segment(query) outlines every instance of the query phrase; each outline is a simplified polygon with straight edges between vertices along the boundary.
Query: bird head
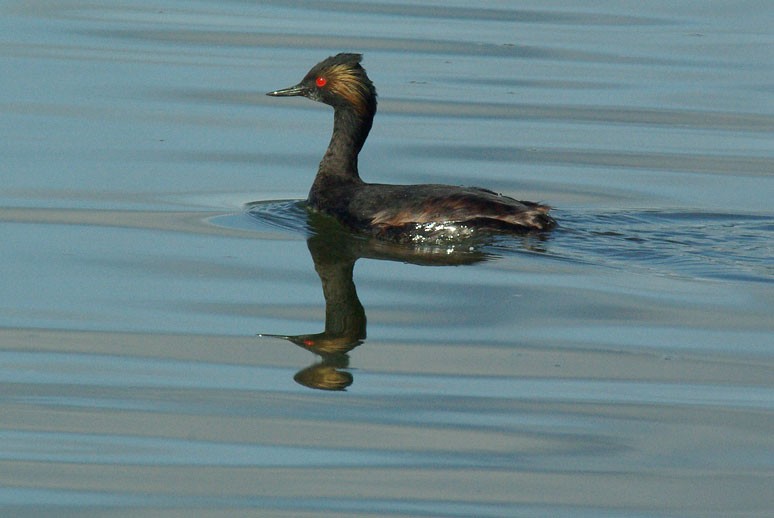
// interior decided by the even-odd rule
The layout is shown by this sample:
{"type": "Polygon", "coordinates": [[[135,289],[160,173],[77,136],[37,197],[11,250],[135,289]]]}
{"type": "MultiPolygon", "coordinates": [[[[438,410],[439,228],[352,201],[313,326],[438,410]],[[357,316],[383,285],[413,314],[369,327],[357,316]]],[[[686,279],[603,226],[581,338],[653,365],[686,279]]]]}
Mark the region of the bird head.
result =
{"type": "Polygon", "coordinates": [[[376,90],[360,63],[362,59],[362,54],[341,53],[326,59],[315,65],[297,85],[267,93],[270,96],[303,96],[313,100],[327,104],[337,109],[351,109],[361,116],[373,115],[376,109],[376,90]]]}

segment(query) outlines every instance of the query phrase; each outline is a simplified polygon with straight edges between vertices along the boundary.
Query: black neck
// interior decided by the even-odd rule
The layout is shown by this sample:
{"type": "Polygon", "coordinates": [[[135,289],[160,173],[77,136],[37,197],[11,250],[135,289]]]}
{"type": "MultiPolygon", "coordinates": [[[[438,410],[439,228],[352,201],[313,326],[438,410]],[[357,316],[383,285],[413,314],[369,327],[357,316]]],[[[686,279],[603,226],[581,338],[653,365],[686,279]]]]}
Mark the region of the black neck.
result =
{"type": "Polygon", "coordinates": [[[334,176],[346,179],[360,180],[358,172],[358,155],[363,146],[372,126],[374,113],[361,114],[349,107],[336,107],[334,114],[334,124],[332,136],[327,150],[319,166],[317,176],[334,176]]]}

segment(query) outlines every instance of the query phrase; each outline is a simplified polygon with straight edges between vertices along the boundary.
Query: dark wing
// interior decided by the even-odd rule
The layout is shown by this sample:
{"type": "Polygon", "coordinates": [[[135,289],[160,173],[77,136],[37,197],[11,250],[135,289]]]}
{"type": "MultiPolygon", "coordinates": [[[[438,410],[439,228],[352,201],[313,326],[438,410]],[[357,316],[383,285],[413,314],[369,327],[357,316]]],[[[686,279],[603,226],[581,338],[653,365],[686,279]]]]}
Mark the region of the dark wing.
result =
{"type": "MultiPolygon", "coordinates": [[[[375,190],[386,196],[381,203],[371,204],[381,209],[369,211],[367,206],[355,207],[362,217],[377,227],[397,227],[415,223],[446,222],[464,223],[474,221],[478,224],[485,224],[490,221],[498,226],[506,225],[528,229],[544,230],[554,226],[555,222],[548,214],[550,207],[532,202],[520,201],[485,189],[475,188],[464,188],[442,185],[416,185],[412,186],[381,186],[375,190]]],[[[368,195],[363,198],[373,200],[373,195],[368,195]]],[[[358,206],[358,200],[353,200],[354,204],[358,206]]]]}

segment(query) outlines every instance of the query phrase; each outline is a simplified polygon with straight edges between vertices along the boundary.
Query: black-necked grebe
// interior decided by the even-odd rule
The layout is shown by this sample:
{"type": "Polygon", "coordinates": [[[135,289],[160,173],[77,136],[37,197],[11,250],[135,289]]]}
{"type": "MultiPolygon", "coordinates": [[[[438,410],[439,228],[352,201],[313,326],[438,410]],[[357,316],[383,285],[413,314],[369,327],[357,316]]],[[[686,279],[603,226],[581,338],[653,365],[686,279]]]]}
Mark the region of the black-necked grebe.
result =
{"type": "Polygon", "coordinates": [[[435,232],[446,229],[455,233],[460,226],[470,231],[479,228],[517,232],[549,230],[557,224],[548,213],[551,207],[528,201],[519,201],[482,188],[431,184],[411,185],[368,184],[362,181],[358,173],[358,155],[371,129],[377,105],[375,88],[360,64],[361,54],[342,53],[326,59],[314,66],[298,85],[267,93],[271,96],[302,96],[334,107],[334,127],[329,146],[321,162],[307,201],[310,208],[333,216],[352,229],[383,238],[409,240],[419,231],[435,232]]]}

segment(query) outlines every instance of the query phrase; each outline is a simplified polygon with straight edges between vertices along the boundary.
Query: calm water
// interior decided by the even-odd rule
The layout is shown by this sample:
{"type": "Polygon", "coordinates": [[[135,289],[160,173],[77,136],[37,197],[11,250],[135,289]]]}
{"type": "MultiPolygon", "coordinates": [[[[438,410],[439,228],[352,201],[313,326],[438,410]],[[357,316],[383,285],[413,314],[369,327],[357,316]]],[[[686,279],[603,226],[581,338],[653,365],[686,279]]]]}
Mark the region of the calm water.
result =
{"type": "Polygon", "coordinates": [[[697,516],[771,516],[774,457],[773,251],[774,143],[774,8],[764,2],[651,2],[635,7],[612,2],[586,7],[567,2],[361,2],[331,1],[45,2],[5,1],[0,8],[0,154],[2,158],[0,328],[0,509],[3,515],[308,516],[697,516]],[[481,186],[554,205],[561,225],[551,236],[496,239],[470,246],[401,248],[355,238],[308,214],[294,200],[304,199],[331,130],[331,111],[303,99],[273,99],[263,93],[296,83],[316,61],[338,51],[359,51],[380,93],[379,114],[360,163],[366,180],[390,183],[438,182],[481,186]]]}

